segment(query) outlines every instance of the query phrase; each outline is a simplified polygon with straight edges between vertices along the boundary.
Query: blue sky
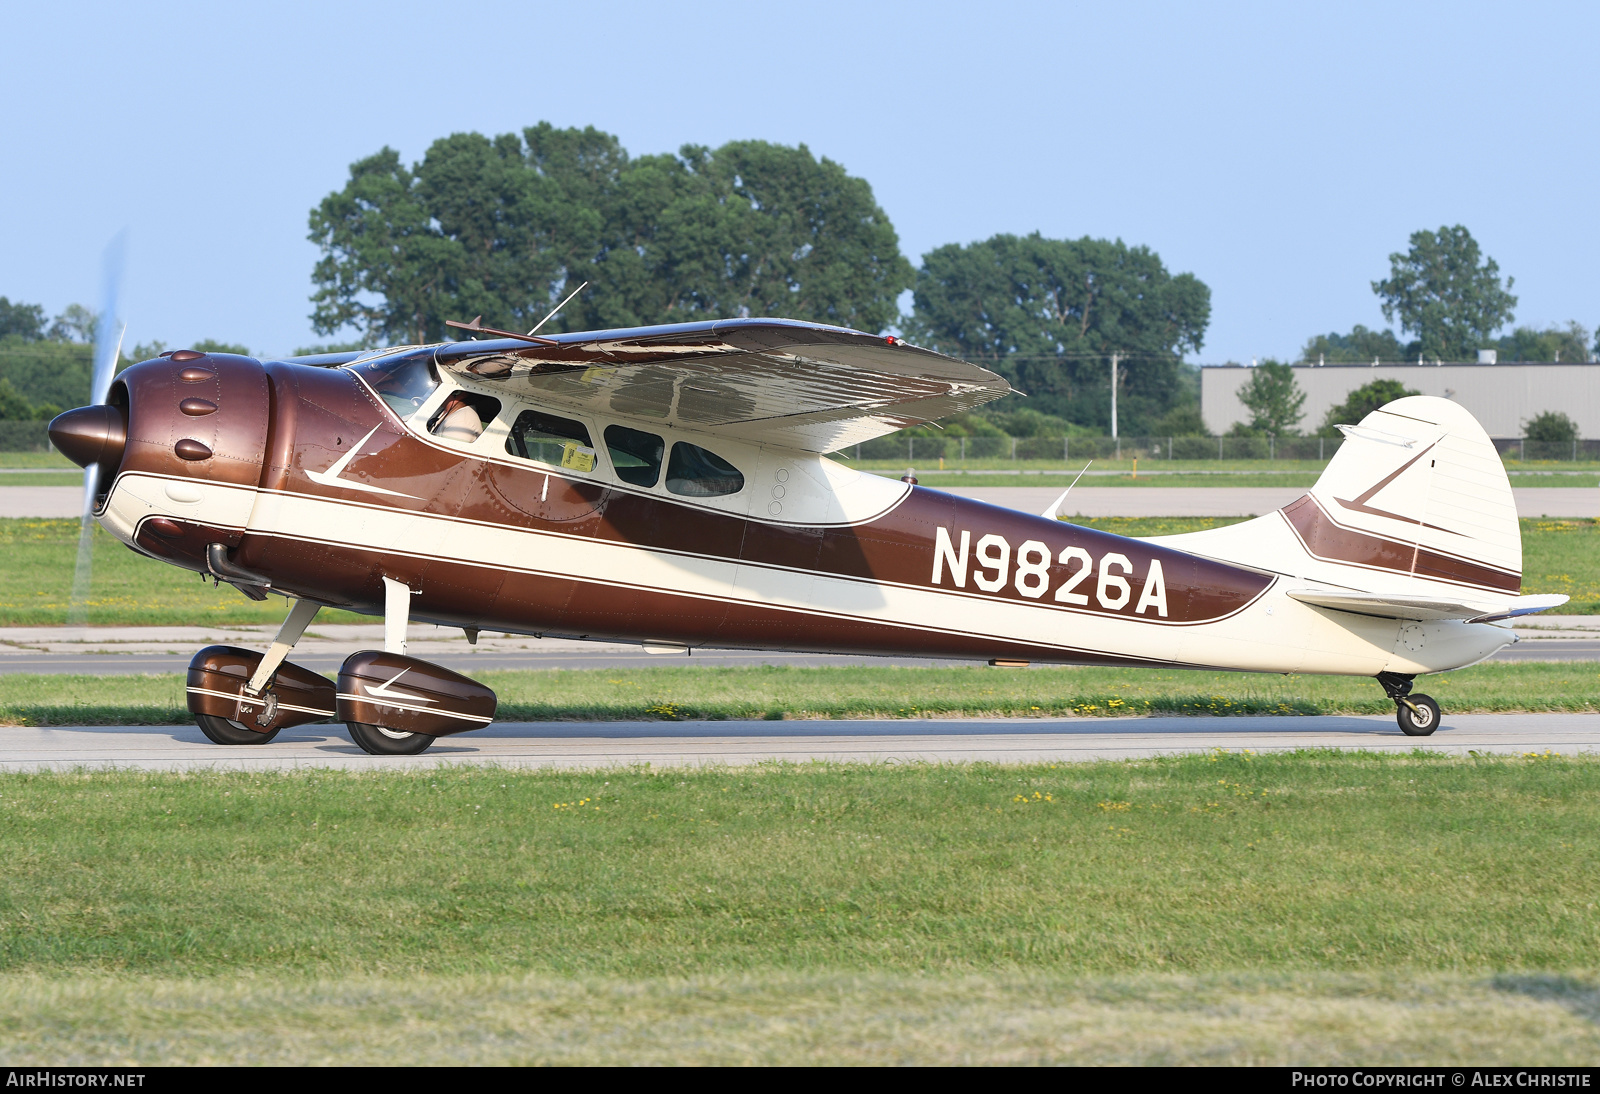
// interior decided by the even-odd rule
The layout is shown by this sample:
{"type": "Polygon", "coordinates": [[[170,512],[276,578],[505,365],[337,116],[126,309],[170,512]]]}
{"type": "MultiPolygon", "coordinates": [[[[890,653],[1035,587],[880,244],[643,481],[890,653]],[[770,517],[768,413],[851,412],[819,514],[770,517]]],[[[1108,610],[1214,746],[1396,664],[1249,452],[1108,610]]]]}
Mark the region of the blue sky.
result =
{"type": "Polygon", "coordinates": [[[1213,318],[1200,361],[1291,355],[1314,332],[1384,324],[1370,286],[1413,230],[1463,222],[1516,281],[1517,323],[1600,322],[1593,257],[1600,249],[1594,196],[1600,4],[1078,4],[809,3],[801,4],[427,3],[9,4],[0,67],[0,295],[60,307],[98,300],[100,253],[121,228],[129,232],[123,299],[130,341],[222,338],[278,354],[316,340],[306,320],[315,247],[305,239],[308,208],[343,183],[349,163],[388,143],[411,161],[450,131],[506,132],[542,120],[611,130],[636,154],[747,137],[806,144],[871,182],[913,262],[934,246],[1007,232],[1116,237],[1153,247],[1173,271],[1192,271],[1213,288],[1213,318]]]}

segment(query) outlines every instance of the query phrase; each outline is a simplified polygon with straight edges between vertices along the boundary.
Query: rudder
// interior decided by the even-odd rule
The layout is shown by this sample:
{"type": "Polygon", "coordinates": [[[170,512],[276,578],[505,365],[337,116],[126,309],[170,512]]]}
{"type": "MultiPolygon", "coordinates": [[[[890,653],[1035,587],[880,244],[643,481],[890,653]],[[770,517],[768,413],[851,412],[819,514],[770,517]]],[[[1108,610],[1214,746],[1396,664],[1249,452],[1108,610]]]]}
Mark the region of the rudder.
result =
{"type": "Polygon", "coordinates": [[[1347,438],[1309,492],[1275,513],[1229,527],[1157,539],[1166,546],[1377,597],[1446,598],[1463,612],[1501,610],[1513,601],[1531,608],[1534,598],[1519,599],[1522,565],[1520,530],[1508,477],[1492,442],[1471,414],[1450,400],[1418,395],[1397,400],[1369,414],[1356,426],[1340,426],[1347,438]]]}
{"type": "Polygon", "coordinates": [[[1396,400],[1367,415],[1357,426],[1340,426],[1347,437],[1309,494],[1337,528],[1414,546],[1411,573],[1419,577],[1480,584],[1514,594],[1521,588],[1522,552],[1515,502],[1502,461],[1487,434],[1469,412],[1446,398],[1414,396],[1396,400]],[[1451,558],[1470,565],[1451,567],[1451,558]]]}

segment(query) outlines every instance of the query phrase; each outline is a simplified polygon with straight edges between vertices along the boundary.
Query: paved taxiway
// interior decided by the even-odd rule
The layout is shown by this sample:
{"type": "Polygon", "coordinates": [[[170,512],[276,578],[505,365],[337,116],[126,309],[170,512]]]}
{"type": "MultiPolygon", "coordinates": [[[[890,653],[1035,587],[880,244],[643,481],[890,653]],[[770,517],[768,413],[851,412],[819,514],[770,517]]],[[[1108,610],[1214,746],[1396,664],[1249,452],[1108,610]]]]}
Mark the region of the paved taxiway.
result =
{"type": "MultiPolygon", "coordinates": [[[[698,650],[690,659],[680,655],[664,659],[635,648],[602,646],[593,650],[510,651],[495,653],[450,652],[427,655],[425,659],[457,671],[471,673],[500,670],[559,669],[609,669],[689,666],[777,666],[800,667],[876,666],[937,667],[984,664],[980,661],[748,651],[698,650]]],[[[186,672],[194,650],[166,653],[32,653],[0,649],[0,675],[15,673],[115,675],[186,672]]],[[[1490,661],[1600,661],[1600,640],[1551,640],[1520,643],[1492,655],[1490,661]]],[[[293,662],[332,678],[348,654],[297,654],[292,656],[293,662]]],[[[238,644],[262,648],[270,642],[270,634],[238,644]]],[[[364,644],[374,648],[382,642],[364,644]]]]}
{"type": "Polygon", "coordinates": [[[278,770],[305,768],[396,770],[464,763],[522,768],[599,768],[648,764],[658,767],[817,761],[877,762],[1072,762],[1225,750],[1263,753],[1312,748],[1401,752],[1416,749],[1459,755],[1472,751],[1505,754],[1552,751],[1565,755],[1600,752],[1600,714],[1447,715],[1432,738],[1405,738],[1391,716],[876,721],[507,723],[443,740],[419,757],[367,757],[337,727],[313,726],[285,731],[267,745],[229,748],[210,744],[194,726],[132,727],[9,727],[0,729],[0,771],[95,769],[191,770],[203,769],[278,770]]]}
{"type": "MultiPolygon", "coordinates": [[[[921,667],[983,663],[974,661],[703,649],[687,657],[681,650],[649,652],[639,644],[482,634],[476,648],[469,646],[459,630],[418,624],[408,630],[408,653],[465,673],[506,669],[611,669],[632,667],[777,665],[800,667],[859,665],[900,665],[921,667]]],[[[0,673],[79,674],[184,673],[195,650],[216,643],[264,650],[276,631],[272,625],[230,627],[0,627],[0,673]]],[[[1516,630],[1524,640],[1495,654],[1495,661],[1600,661],[1600,616],[1538,616],[1516,630]]],[[[350,653],[383,645],[382,625],[314,624],[292,654],[294,662],[331,677],[350,653]]]]}
{"type": "MultiPolygon", "coordinates": [[[[867,665],[926,667],[983,663],[979,661],[727,650],[696,650],[691,657],[680,651],[648,651],[638,644],[483,634],[476,649],[468,646],[458,630],[414,625],[408,633],[408,653],[465,672],[526,669],[610,669],[632,667],[778,665],[800,667],[867,665]]],[[[0,628],[0,675],[15,673],[104,675],[184,672],[195,650],[212,643],[265,649],[277,628],[270,626],[239,627],[62,627],[0,628]]],[[[1497,653],[1492,661],[1600,661],[1600,616],[1540,617],[1538,623],[1518,629],[1524,640],[1497,653]]],[[[359,649],[382,647],[383,629],[375,625],[314,625],[291,656],[296,663],[331,677],[349,654],[359,649]]]]}

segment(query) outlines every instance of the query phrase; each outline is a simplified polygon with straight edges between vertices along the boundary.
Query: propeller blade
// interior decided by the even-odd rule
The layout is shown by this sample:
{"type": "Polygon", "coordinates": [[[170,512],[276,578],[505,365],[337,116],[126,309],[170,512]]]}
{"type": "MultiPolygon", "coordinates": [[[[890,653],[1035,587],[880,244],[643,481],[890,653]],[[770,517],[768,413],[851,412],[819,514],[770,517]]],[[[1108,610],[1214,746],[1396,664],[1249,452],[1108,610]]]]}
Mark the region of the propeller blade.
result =
{"type": "Polygon", "coordinates": [[[103,280],[101,308],[97,321],[90,404],[99,404],[105,401],[114,375],[126,326],[119,320],[118,309],[125,245],[126,232],[121,232],[108,244],[103,261],[103,280]]]}
{"type": "MultiPolygon", "coordinates": [[[[117,315],[126,236],[125,230],[113,238],[103,255],[101,308],[97,322],[89,405],[105,403],[115,373],[126,328],[117,315]]],[[[79,542],[67,619],[69,625],[86,623],[88,597],[92,578],[93,508],[98,486],[100,465],[92,463],[84,470],[84,489],[79,542]]]]}

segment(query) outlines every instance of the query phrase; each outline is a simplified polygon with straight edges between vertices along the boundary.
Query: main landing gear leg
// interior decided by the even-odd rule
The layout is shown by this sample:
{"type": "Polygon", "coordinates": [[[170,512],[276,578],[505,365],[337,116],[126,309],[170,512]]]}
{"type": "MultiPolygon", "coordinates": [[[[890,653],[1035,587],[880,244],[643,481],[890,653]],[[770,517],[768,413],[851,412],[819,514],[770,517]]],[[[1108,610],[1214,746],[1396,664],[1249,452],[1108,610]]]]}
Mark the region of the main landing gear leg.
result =
{"type": "Polygon", "coordinates": [[[321,607],[320,603],[307,600],[296,600],[292,606],[273,643],[244,689],[252,695],[258,695],[281,665],[321,607]]]}
{"type": "MultiPolygon", "coordinates": [[[[367,753],[374,755],[415,755],[425,751],[436,739],[428,734],[393,730],[381,725],[349,720],[346,725],[352,740],[367,753]]],[[[406,635],[412,591],[406,583],[384,576],[385,596],[385,652],[402,655],[406,653],[406,635]]]]}
{"type": "Polygon", "coordinates": [[[1438,728],[1441,715],[1439,705],[1431,697],[1424,694],[1412,694],[1414,676],[1388,672],[1379,673],[1376,678],[1387,694],[1397,705],[1397,722],[1402,732],[1409,736],[1429,736],[1438,728]]]}
{"type": "MultiPolygon", "coordinates": [[[[256,668],[243,690],[247,697],[265,699],[257,718],[261,726],[269,726],[277,713],[278,698],[273,692],[264,690],[321,607],[320,603],[307,600],[295,600],[273,643],[256,668]]],[[[257,732],[231,719],[205,714],[195,714],[196,722],[206,736],[214,743],[228,745],[268,744],[276,735],[278,731],[257,732]]]]}

